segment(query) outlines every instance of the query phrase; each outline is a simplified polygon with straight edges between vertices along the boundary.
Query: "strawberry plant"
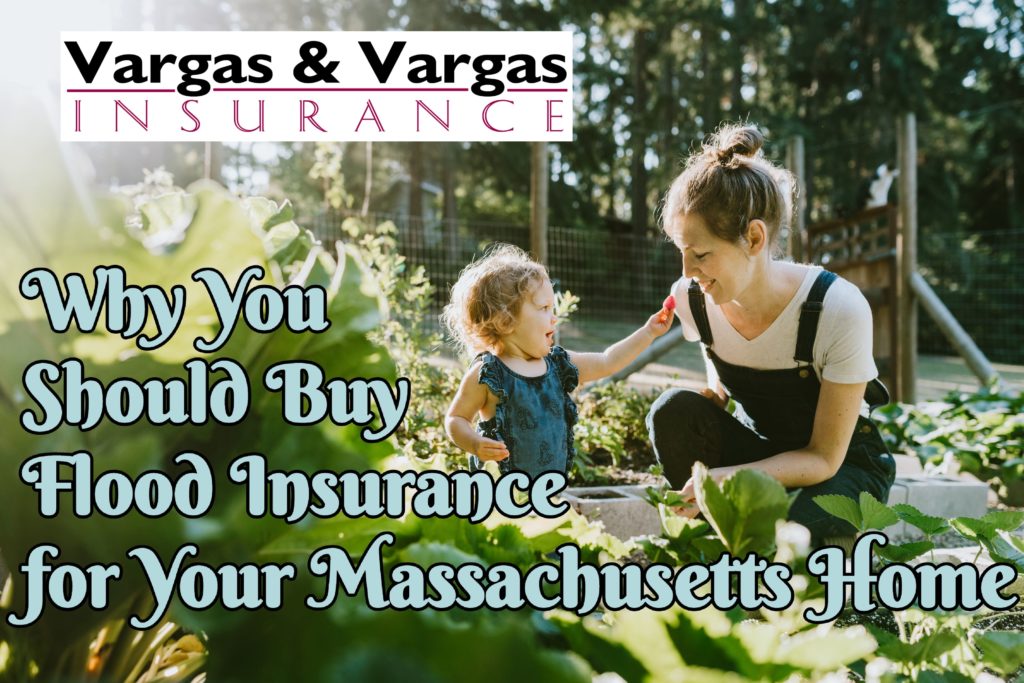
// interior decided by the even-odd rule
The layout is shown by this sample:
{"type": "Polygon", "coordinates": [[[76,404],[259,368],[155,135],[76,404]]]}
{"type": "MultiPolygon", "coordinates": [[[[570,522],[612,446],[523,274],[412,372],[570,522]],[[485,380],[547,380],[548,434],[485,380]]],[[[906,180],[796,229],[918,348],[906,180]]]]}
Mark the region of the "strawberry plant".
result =
{"type": "Polygon", "coordinates": [[[913,452],[926,466],[939,467],[947,460],[955,460],[961,471],[970,473],[989,483],[1005,503],[1018,505],[1024,502],[1024,397],[1020,391],[1001,390],[993,386],[971,394],[953,392],[944,401],[919,403],[915,405],[895,404],[881,408],[876,413],[880,428],[891,450],[913,452]]]}

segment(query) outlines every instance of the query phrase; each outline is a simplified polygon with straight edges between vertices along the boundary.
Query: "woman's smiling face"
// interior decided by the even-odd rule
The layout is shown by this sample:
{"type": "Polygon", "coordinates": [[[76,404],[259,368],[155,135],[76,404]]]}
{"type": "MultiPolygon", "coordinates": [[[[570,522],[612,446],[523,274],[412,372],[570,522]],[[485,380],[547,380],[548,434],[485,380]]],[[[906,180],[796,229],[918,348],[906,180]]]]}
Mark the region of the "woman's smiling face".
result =
{"type": "Polygon", "coordinates": [[[673,240],[682,255],[684,277],[695,279],[704,292],[718,305],[734,300],[750,285],[753,273],[753,261],[744,242],[733,243],[715,236],[709,229],[700,215],[691,213],[678,216],[675,220],[672,232],[673,240]]]}

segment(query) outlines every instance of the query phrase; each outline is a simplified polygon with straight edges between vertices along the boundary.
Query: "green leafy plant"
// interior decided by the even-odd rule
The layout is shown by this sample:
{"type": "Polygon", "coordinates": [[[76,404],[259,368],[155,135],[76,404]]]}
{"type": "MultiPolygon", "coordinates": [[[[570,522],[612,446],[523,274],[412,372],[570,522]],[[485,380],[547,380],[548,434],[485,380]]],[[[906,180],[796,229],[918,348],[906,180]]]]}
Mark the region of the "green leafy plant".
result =
{"type": "MultiPolygon", "coordinates": [[[[859,534],[869,530],[881,530],[899,522],[901,518],[915,520],[919,523],[929,525],[934,518],[929,518],[909,505],[903,506],[905,516],[901,516],[894,508],[882,503],[867,492],[861,492],[859,501],[840,495],[826,495],[814,497],[814,502],[827,512],[850,523],[859,534]]],[[[930,540],[903,544],[891,544],[875,548],[876,554],[891,561],[907,561],[933,548],[934,544],[930,540]]]]}
{"type": "MultiPolygon", "coordinates": [[[[59,545],[62,559],[83,565],[122,559],[127,548],[148,544],[166,559],[181,543],[196,542],[206,563],[266,561],[268,557],[293,557],[301,569],[311,546],[336,543],[344,533],[346,547],[358,554],[360,540],[395,527],[405,533],[389,562],[465,557],[528,566],[570,538],[581,546],[588,561],[620,557],[622,544],[575,515],[538,527],[529,520],[486,527],[459,520],[309,520],[293,526],[269,517],[254,519],[246,514],[244,489],[226,481],[227,460],[246,451],[266,454],[269,468],[287,471],[360,470],[387,467],[396,451],[392,443],[365,443],[356,426],[337,427],[328,421],[302,428],[284,423],[278,399],[254,391],[250,415],[239,425],[206,424],[161,429],[147,424],[116,426],[105,423],[86,433],[66,426],[47,435],[31,435],[19,428],[18,414],[32,406],[19,388],[23,369],[32,361],[77,355],[104,385],[119,377],[182,377],[182,362],[195,355],[194,336],[213,337],[218,319],[204,290],[188,276],[200,268],[216,267],[231,283],[248,265],[262,265],[268,285],[319,285],[326,291],[331,328],[320,334],[297,334],[282,328],[266,335],[240,326],[221,353],[236,360],[256,379],[272,364],[297,358],[317,363],[328,377],[397,376],[389,350],[371,338],[389,318],[384,295],[403,292],[368,244],[322,244],[294,222],[291,207],[259,198],[237,201],[215,185],[190,186],[179,206],[190,215],[175,215],[170,204],[160,209],[168,224],[187,223],[182,239],[155,250],[148,249],[130,215],[157,216],[146,202],[131,203],[116,195],[103,202],[100,223],[92,223],[74,202],[52,215],[46,203],[26,204],[18,214],[23,222],[2,224],[10,263],[0,299],[0,341],[11,350],[0,365],[5,441],[0,454],[9,473],[31,453],[88,450],[95,454],[97,471],[115,467],[131,475],[154,469],[173,471],[171,458],[183,448],[206,454],[216,475],[214,507],[202,519],[122,517],[78,519],[66,508],[49,521],[30,514],[0,516],[0,546],[13,566],[41,539],[59,545]],[[20,304],[17,280],[26,269],[45,264],[57,273],[83,272],[110,262],[125,267],[129,283],[187,287],[184,322],[173,340],[154,353],[141,353],[116,333],[51,333],[38,308],[20,304]]],[[[497,680],[588,680],[587,665],[554,648],[536,646],[538,630],[531,613],[377,613],[360,606],[359,599],[339,601],[332,611],[312,612],[301,601],[319,590],[302,569],[279,611],[210,609],[195,613],[174,602],[166,621],[143,633],[124,627],[127,615],[145,609],[147,589],[140,571],[125,563],[125,578],[111,585],[111,604],[105,611],[47,609],[33,626],[17,629],[0,624],[0,681],[197,681],[206,675],[224,681],[285,680],[475,680],[483,669],[498,666],[497,680]],[[473,633],[472,657],[465,650],[466,632],[473,633]]],[[[13,476],[0,481],[0,496],[9,507],[27,512],[36,509],[35,493],[13,476]]],[[[25,581],[16,573],[4,589],[0,617],[20,608],[25,581]]],[[[61,173],[52,173],[49,181],[60,191],[61,173]]],[[[424,290],[413,282],[411,300],[424,290]]],[[[407,349],[390,337],[398,355],[407,349]]],[[[22,158],[12,149],[12,164],[22,158]]]]}
{"type": "MultiPolygon", "coordinates": [[[[867,624],[879,642],[879,654],[893,663],[897,670],[918,680],[923,675],[939,672],[972,680],[984,669],[992,669],[1000,673],[1013,673],[1021,664],[1015,656],[1007,656],[1007,644],[1024,645],[1024,636],[988,630],[978,627],[994,617],[1005,618],[1016,613],[994,614],[988,610],[972,613],[961,611],[947,612],[940,610],[926,612],[913,608],[892,613],[897,632],[893,634],[873,624],[867,624]]],[[[994,561],[1013,564],[1019,573],[1024,572],[1024,541],[1010,533],[1024,524],[1024,511],[994,511],[978,519],[961,517],[948,519],[927,515],[909,504],[886,505],[863,492],[858,503],[842,496],[817,496],[814,501],[829,513],[847,521],[860,532],[884,529],[901,520],[917,528],[925,536],[924,540],[873,547],[874,553],[884,562],[907,563],[934,549],[933,536],[953,530],[968,541],[980,544],[978,554],[986,548],[994,561]]]]}
{"type": "Polygon", "coordinates": [[[724,479],[720,488],[701,462],[694,465],[693,476],[697,505],[731,554],[739,557],[751,552],[769,556],[774,548],[776,522],[785,518],[796,494],[788,494],[778,481],[757,470],[743,469],[724,479]]]}
{"type": "Polygon", "coordinates": [[[973,393],[951,393],[942,402],[925,402],[914,405],[895,404],[881,408],[876,413],[881,431],[893,452],[904,450],[916,454],[923,464],[934,467],[940,465],[947,459],[955,459],[961,471],[970,473],[987,482],[1008,503],[1019,504],[1024,500],[1024,398],[1020,391],[1001,390],[997,387],[988,387],[973,393]]]}
{"type": "Polygon", "coordinates": [[[443,429],[444,416],[461,379],[459,363],[447,361],[438,354],[444,341],[435,322],[429,312],[434,289],[422,266],[411,267],[404,256],[397,251],[396,228],[390,221],[372,227],[360,219],[349,218],[343,223],[344,232],[352,237],[380,290],[385,303],[380,325],[369,334],[373,340],[388,349],[400,376],[408,378],[414,389],[408,410],[396,437],[399,447],[411,466],[422,468],[429,467],[448,471],[465,468],[467,455],[449,440],[443,429]]]}
{"type": "Polygon", "coordinates": [[[590,454],[592,458],[609,463],[617,467],[625,467],[642,472],[655,462],[651,448],[645,420],[656,393],[631,388],[624,382],[612,382],[595,386],[582,393],[579,402],[579,416],[577,444],[581,450],[590,454]]]}
{"type": "MultiPolygon", "coordinates": [[[[226,481],[225,462],[242,452],[266,453],[272,469],[363,469],[376,465],[392,450],[388,444],[365,444],[356,428],[323,424],[299,429],[284,423],[277,396],[254,391],[248,418],[240,425],[189,424],[171,428],[140,423],[122,426],[105,421],[87,433],[66,425],[47,435],[23,431],[17,416],[34,405],[20,388],[22,371],[32,362],[76,357],[83,361],[87,375],[106,385],[119,378],[185,378],[184,362],[198,354],[191,344],[195,337],[213,338],[220,325],[207,292],[189,275],[203,268],[216,268],[232,286],[244,268],[261,265],[268,285],[322,286],[332,327],[320,334],[297,334],[283,328],[266,335],[241,324],[217,356],[234,359],[257,381],[272,364],[299,358],[318,364],[328,377],[395,376],[388,354],[366,337],[379,322],[380,299],[358,253],[344,245],[322,246],[292,221],[291,207],[256,198],[239,202],[217,186],[201,183],[174,193],[136,191],[128,198],[117,194],[100,199],[98,220],[90,221],[73,202],[58,221],[28,203],[20,214],[23,222],[3,224],[5,247],[15,267],[6,272],[0,316],[0,340],[10,350],[0,367],[0,393],[5,399],[3,460],[8,472],[16,472],[20,461],[31,454],[86,451],[94,455],[96,470],[118,469],[134,477],[154,468],[176,474],[172,459],[181,449],[203,453],[215,471],[217,496],[212,511],[196,524],[173,514],[151,520],[133,512],[113,520],[94,514],[82,520],[63,507],[57,517],[48,521],[30,514],[0,527],[0,546],[14,565],[43,539],[60,547],[62,561],[84,565],[123,558],[127,549],[146,544],[167,558],[181,543],[200,542],[205,561],[249,558],[286,524],[277,520],[248,518],[244,513],[244,491],[226,481]],[[154,352],[140,353],[133,341],[108,331],[53,333],[38,306],[19,303],[18,278],[31,267],[46,266],[58,274],[89,273],[104,263],[123,267],[128,283],[186,290],[183,322],[169,342],[154,352]]],[[[205,647],[182,635],[183,615],[141,634],[122,625],[147,583],[138,567],[124,562],[124,578],[111,587],[111,607],[104,612],[47,610],[33,626],[15,630],[4,624],[1,637],[8,654],[2,677],[15,681],[35,670],[45,680],[77,680],[84,676],[106,680],[140,680],[155,675],[157,662],[165,680],[186,680],[206,661],[205,647]]],[[[8,505],[28,512],[38,507],[33,490],[12,476],[4,478],[2,497],[8,505]]],[[[4,591],[4,615],[17,608],[25,593],[23,580],[17,573],[4,591]]]]}

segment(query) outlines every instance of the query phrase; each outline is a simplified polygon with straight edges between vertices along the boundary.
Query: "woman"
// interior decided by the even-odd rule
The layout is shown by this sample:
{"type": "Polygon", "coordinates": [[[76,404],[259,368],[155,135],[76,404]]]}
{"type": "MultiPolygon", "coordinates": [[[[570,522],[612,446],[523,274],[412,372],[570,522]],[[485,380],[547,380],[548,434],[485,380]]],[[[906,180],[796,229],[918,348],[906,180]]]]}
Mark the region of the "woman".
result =
{"type": "Polygon", "coordinates": [[[683,255],[683,276],[673,289],[685,338],[702,341],[708,362],[710,388],[700,393],[678,389],[665,392],[653,405],[647,420],[654,449],[668,480],[689,501],[693,501],[692,463],[702,460],[717,481],[744,467],[768,473],[789,489],[802,489],[790,511],[790,519],[809,527],[814,545],[854,533],[850,525],[822,510],[812,499],[822,494],[838,494],[857,499],[863,490],[886,503],[896,469],[875,425],[863,414],[866,389],[872,404],[888,400],[872,358],[872,311],[856,286],[817,267],[775,260],[771,247],[789,216],[791,203],[782,188],[794,186],[790,176],[760,155],[764,138],[754,126],[722,128],[702,152],[692,155],[669,191],[663,207],[663,228],[683,255]],[[735,417],[724,410],[730,396],[740,408],[735,417]]]}

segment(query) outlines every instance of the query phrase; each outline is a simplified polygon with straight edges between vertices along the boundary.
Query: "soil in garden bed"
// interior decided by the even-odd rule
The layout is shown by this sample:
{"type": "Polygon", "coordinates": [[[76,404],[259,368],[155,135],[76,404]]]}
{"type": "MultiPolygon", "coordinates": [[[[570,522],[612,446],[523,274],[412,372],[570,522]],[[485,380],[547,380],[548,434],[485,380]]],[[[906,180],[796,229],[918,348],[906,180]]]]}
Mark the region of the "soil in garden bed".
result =
{"type": "Polygon", "coordinates": [[[581,461],[581,466],[573,474],[570,482],[570,486],[599,486],[632,485],[659,486],[664,483],[664,477],[651,473],[651,468],[657,464],[654,454],[649,450],[631,450],[616,464],[610,454],[603,449],[596,449],[585,456],[591,463],[588,466],[581,461]]]}

